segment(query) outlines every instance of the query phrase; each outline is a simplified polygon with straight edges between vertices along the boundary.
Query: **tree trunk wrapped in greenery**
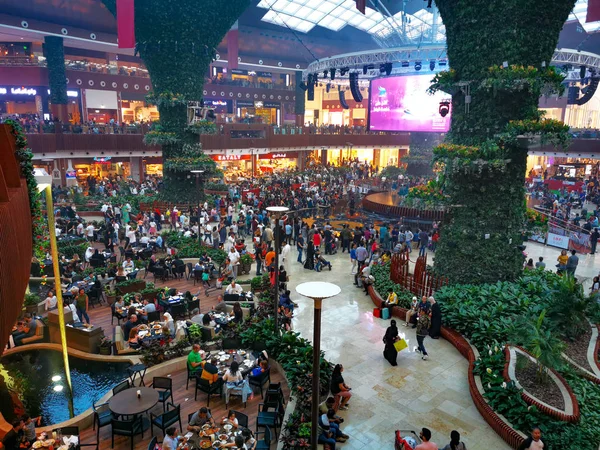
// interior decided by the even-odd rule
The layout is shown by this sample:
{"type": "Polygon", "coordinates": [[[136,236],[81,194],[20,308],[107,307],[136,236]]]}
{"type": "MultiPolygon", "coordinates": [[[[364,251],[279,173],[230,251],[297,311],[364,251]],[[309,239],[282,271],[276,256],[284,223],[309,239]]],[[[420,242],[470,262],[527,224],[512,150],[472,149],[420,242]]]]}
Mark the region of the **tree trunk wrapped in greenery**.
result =
{"type": "MultiPolygon", "coordinates": [[[[202,0],[144,0],[135,2],[135,28],[137,49],[149,72],[154,90],[147,100],[157,105],[160,115],[160,125],[146,136],[145,143],[163,145],[164,197],[172,201],[199,201],[204,195],[195,189],[196,180],[190,170],[204,170],[202,177],[207,178],[220,174],[214,162],[201,151],[198,134],[217,132],[214,124],[204,122],[197,126],[188,126],[188,102],[202,100],[204,82],[210,65],[216,54],[215,49],[238,18],[250,4],[249,0],[202,0]]],[[[116,0],[102,0],[109,10],[116,15],[116,0]]]]}
{"type": "Polygon", "coordinates": [[[441,90],[452,94],[452,127],[445,144],[434,148],[434,159],[446,164],[446,192],[450,197],[451,202],[435,257],[436,270],[449,278],[450,282],[482,283],[515,278],[522,270],[523,257],[520,248],[525,213],[524,180],[526,169],[527,148],[534,142],[567,145],[567,128],[562,123],[542,118],[537,108],[540,95],[561,94],[563,76],[549,65],[561,29],[574,5],[575,0],[436,0],[446,31],[448,57],[451,70],[439,73],[433,81],[430,91],[441,90]]]}

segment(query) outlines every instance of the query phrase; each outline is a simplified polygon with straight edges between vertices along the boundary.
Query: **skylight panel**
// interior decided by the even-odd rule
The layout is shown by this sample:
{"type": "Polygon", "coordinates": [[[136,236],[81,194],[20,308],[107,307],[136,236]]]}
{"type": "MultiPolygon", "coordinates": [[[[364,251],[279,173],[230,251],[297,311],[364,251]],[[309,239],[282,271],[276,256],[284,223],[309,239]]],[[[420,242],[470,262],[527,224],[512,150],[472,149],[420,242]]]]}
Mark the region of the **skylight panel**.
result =
{"type": "Polygon", "coordinates": [[[318,3],[317,9],[327,14],[328,14],[336,8],[337,4],[335,4],[331,1],[318,1],[315,3],[318,3]]]}
{"type": "Polygon", "coordinates": [[[311,22],[316,23],[320,22],[326,15],[326,14],[320,11],[316,10],[310,10],[311,12],[310,13],[305,19],[311,22]]]}
{"type": "Polygon", "coordinates": [[[315,24],[307,21],[302,21],[298,26],[296,29],[301,32],[306,33],[312,29],[313,27],[314,29],[315,24]]]}
{"type": "Polygon", "coordinates": [[[278,2],[277,7],[274,7],[274,8],[286,13],[286,14],[295,15],[296,13],[302,9],[307,9],[296,3],[290,1],[286,1],[284,0],[284,4],[282,8],[280,9],[276,8],[278,7],[281,0],[279,1],[278,2]]]}

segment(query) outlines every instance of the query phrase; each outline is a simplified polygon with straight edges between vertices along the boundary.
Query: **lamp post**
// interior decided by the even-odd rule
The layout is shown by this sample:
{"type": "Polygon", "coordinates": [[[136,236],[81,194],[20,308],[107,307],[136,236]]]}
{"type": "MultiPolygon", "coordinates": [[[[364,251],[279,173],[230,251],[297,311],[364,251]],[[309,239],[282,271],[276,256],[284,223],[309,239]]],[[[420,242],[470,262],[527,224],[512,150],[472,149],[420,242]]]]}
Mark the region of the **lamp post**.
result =
{"type": "Polygon", "coordinates": [[[51,251],[54,278],[55,280],[58,314],[59,318],[59,327],[65,372],[65,377],[70,394],[72,395],[72,388],[69,365],[64,313],[64,306],[61,287],[59,262],[56,237],[56,233],[54,211],[52,195],[52,177],[43,169],[34,169],[34,175],[38,185],[38,191],[41,193],[45,191],[46,195],[46,204],[51,251]]]}
{"type": "Polygon", "coordinates": [[[282,213],[289,211],[289,208],[281,206],[273,206],[265,209],[275,215],[275,284],[274,282],[275,312],[274,320],[275,326],[275,332],[278,333],[278,304],[279,300],[278,295],[279,264],[280,241],[279,230],[279,221],[282,213]]]}
{"type": "Polygon", "coordinates": [[[324,282],[305,282],[296,287],[297,294],[313,299],[314,303],[314,324],[313,347],[313,368],[311,414],[311,449],[316,450],[318,438],[318,417],[320,382],[320,355],[321,321],[321,312],[322,300],[328,298],[338,295],[341,291],[340,287],[332,283],[324,282]]]}

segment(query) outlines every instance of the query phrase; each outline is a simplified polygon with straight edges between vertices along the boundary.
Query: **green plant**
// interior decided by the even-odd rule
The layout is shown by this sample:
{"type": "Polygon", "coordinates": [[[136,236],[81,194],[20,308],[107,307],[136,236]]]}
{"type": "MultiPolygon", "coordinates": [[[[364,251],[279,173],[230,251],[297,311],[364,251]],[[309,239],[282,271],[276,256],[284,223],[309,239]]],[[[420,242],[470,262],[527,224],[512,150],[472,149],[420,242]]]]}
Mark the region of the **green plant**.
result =
{"type": "Polygon", "coordinates": [[[109,348],[112,347],[113,343],[113,341],[109,338],[105,336],[103,336],[100,341],[99,343],[99,347],[105,348],[109,348]]]}
{"type": "Polygon", "coordinates": [[[53,105],[64,105],[68,104],[66,71],[65,67],[64,50],[64,42],[62,37],[56,36],[49,36],[49,39],[44,39],[44,54],[46,58],[48,70],[48,75],[50,91],[50,100],[53,105]]]}
{"type": "Polygon", "coordinates": [[[188,326],[187,331],[188,329],[188,335],[190,343],[197,343],[201,341],[202,339],[202,330],[199,324],[193,323],[192,325],[188,326]]]}
{"type": "Polygon", "coordinates": [[[240,258],[240,263],[244,265],[251,265],[254,261],[254,260],[250,254],[246,253],[247,254],[243,254],[240,258]]]}
{"type": "Polygon", "coordinates": [[[374,288],[382,298],[386,299],[390,290],[394,291],[398,296],[398,306],[407,309],[411,308],[411,305],[413,294],[400,285],[393,282],[390,278],[390,263],[382,265],[374,265],[371,270],[371,274],[375,277],[374,288]]]}
{"type": "Polygon", "coordinates": [[[37,306],[40,302],[41,301],[39,295],[32,293],[26,293],[25,296],[24,302],[24,306],[37,306]]]}

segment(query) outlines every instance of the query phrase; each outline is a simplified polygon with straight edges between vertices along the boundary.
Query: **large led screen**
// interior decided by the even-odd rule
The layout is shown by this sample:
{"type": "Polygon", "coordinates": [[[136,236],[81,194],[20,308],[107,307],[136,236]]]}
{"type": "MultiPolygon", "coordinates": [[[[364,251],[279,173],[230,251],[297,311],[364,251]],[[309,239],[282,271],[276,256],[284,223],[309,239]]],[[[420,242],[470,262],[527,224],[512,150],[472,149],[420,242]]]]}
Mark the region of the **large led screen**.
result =
{"type": "Polygon", "coordinates": [[[451,102],[451,96],[440,91],[433,95],[428,94],[427,90],[431,83],[432,75],[417,76],[401,76],[373,79],[371,82],[369,104],[369,130],[380,131],[444,132],[450,129],[450,113],[443,118],[439,113],[440,102],[446,100],[451,102]]]}

